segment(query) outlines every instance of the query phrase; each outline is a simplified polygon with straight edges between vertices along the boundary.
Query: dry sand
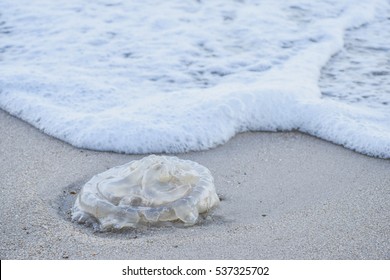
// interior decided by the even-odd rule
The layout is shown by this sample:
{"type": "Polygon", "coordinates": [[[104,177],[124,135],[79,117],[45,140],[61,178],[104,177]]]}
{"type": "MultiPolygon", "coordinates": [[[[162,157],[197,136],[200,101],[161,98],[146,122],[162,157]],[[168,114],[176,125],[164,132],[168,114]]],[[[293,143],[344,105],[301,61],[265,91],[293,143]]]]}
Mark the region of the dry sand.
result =
{"type": "Polygon", "coordinates": [[[143,157],[139,156],[81,150],[52,138],[0,110],[0,189],[1,193],[0,210],[1,216],[0,259],[390,259],[390,161],[368,157],[327,142],[299,133],[245,133],[237,136],[224,145],[208,151],[176,155],[180,158],[194,160],[209,168],[214,176],[217,191],[223,199],[219,208],[214,211],[211,217],[199,225],[187,228],[170,227],[164,228],[148,228],[116,233],[94,233],[90,228],[70,222],[69,211],[79,188],[94,175],[114,166],[143,157]]]}

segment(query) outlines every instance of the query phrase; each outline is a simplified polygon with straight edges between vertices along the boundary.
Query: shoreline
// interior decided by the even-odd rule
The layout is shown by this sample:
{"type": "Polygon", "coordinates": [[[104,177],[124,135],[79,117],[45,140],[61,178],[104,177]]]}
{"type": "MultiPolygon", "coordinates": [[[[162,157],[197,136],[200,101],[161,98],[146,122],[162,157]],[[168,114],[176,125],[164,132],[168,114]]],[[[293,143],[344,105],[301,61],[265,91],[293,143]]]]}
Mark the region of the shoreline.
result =
{"type": "Polygon", "coordinates": [[[195,161],[209,168],[214,177],[217,192],[223,199],[219,207],[211,214],[211,218],[196,226],[187,228],[169,227],[139,229],[120,233],[94,233],[90,228],[70,222],[67,213],[78,189],[93,176],[110,168],[146,156],[99,152],[76,148],[42,133],[28,124],[0,110],[0,179],[1,201],[0,205],[2,229],[0,259],[390,259],[390,160],[369,157],[314,137],[297,132],[249,132],[237,135],[226,143],[210,150],[173,155],[195,161]]]}

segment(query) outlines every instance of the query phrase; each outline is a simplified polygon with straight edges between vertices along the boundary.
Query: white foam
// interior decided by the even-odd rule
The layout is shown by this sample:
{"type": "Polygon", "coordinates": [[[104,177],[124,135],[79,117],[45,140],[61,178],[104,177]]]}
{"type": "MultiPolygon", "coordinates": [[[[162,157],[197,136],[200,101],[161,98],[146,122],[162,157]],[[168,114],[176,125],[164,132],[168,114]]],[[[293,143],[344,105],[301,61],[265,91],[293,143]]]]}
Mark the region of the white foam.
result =
{"type": "Polygon", "coordinates": [[[180,1],[97,1],[61,0],[17,1],[5,0],[0,3],[2,25],[1,29],[0,107],[32,124],[47,133],[79,147],[130,153],[175,152],[207,149],[225,142],[237,133],[249,130],[270,131],[298,129],[365,154],[390,158],[390,107],[379,109],[368,106],[357,106],[334,99],[324,98],[318,85],[321,70],[333,55],[343,48],[344,35],[348,28],[357,28],[366,22],[374,22],[385,17],[389,1],[308,1],[180,1]]]}

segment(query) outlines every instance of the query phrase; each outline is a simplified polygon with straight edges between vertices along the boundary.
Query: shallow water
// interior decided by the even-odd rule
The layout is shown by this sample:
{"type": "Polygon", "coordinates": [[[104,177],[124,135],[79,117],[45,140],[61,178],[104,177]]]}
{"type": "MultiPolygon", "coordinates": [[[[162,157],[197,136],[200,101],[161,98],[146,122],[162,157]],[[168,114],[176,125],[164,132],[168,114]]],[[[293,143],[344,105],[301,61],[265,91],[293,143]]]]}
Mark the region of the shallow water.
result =
{"type": "Polygon", "coordinates": [[[390,158],[390,137],[388,75],[388,25],[389,1],[310,1],[306,0],[284,1],[155,1],[78,1],[21,0],[17,1],[3,0],[0,5],[0,107],[28,122],[45,132],[78,147],[101,150],[131,153],[181,152],[207,149],[226,142],[237,133],[249,130],[262,131],[299,130],[368,155],[390,158]]]}
{"type": "Polygon", "coordinates": [[[383,18],[346,32],[344,48],[330,59],[329,63],[323,68],[319,84],[324,98],[328,98],[350,104],[372,108],[385,113],[390,114],[390,18],[383,18]]]}

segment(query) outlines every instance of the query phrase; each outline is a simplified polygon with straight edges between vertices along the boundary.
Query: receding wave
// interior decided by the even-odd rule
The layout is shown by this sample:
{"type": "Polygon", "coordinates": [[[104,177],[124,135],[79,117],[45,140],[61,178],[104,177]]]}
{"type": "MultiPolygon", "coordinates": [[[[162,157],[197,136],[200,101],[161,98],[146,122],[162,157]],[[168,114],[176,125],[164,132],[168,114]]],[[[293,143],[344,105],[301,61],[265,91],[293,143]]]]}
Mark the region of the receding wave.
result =
{"type": "Polygon", "coordinates": [[[376,33],[388,26],[389,1],[223,1],[156,1],[101,1],[58,0],[19,1],[3,0],[0,7],[0,107],[49,134],[78,147],[100,150],[133,153],[177,152],[208,149],[227,141],[237,133],[250,130],[261,131],[280,131],[299,130],[368,155],[390,158],[390,126],[389,93],[387,88],[389,69],[379,62],[388,51],[386,41],[376,33]],[[366,79],[355,76],[367,69],[366,79]]]}

